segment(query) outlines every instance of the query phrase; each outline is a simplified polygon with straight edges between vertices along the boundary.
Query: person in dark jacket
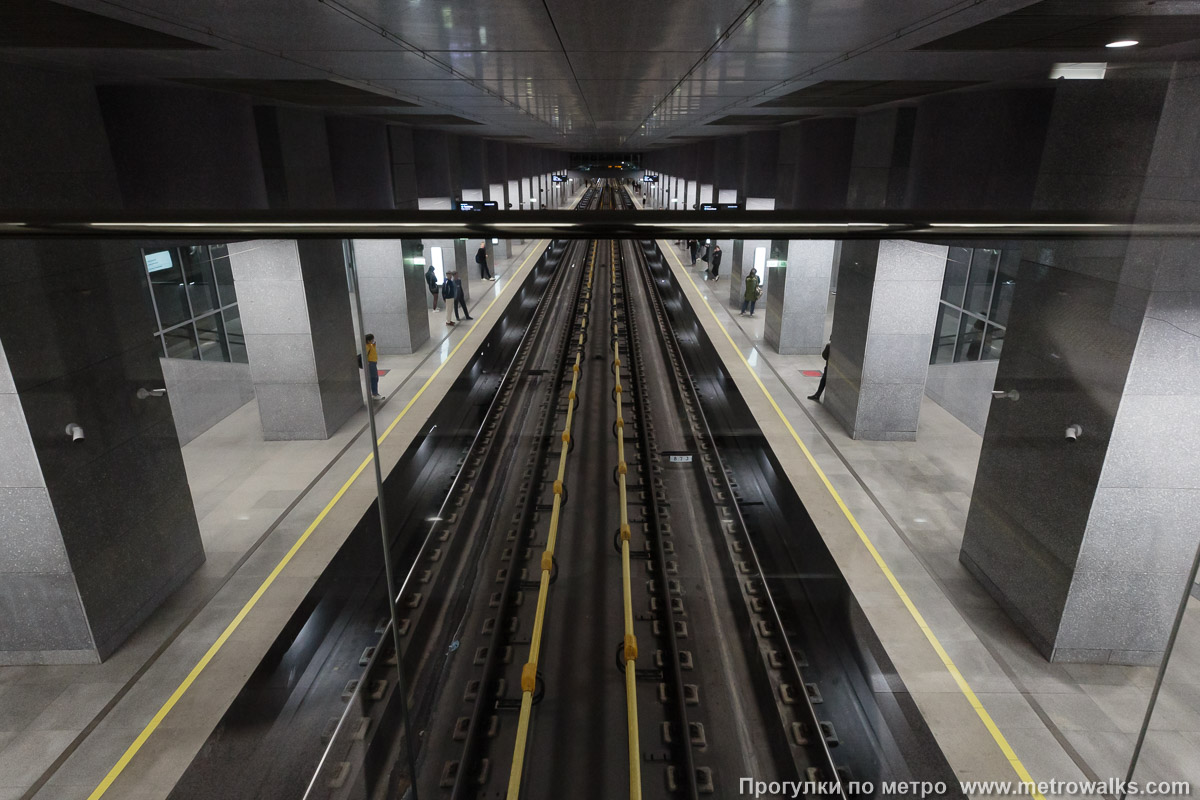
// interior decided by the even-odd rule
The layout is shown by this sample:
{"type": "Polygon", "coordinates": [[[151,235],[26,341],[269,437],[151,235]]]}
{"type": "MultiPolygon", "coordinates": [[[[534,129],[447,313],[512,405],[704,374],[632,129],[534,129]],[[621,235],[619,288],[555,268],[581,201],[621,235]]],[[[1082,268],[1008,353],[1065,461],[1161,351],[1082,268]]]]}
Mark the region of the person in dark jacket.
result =
{"type": "Polygon", "coordinates": [[[719,280],[719,272],[722,256],[722,249],[714,242],[709,261],[710,267],[707,279],[714,281],[719,280]]]}
{"type": "Polygon", "coordinates": [[[454,306],[455,288],[452,273],[448,272],[441,286],[441,293],[444,303],[447,326],[454,326],[455,322],[452,318],[452,311],[454,306]]]}
{"type": "Polygon", "coordinates": [[[459,319],[459,310],[461,307],[463,319],[470,320],[474,319],[469,314],[465,301],[463,293],[461,279],[458,273],[455,270],[452,274],[455,293],[454,302],[454,313],[456,321],[459,319]]]}
{"type": "Polygon", "coordinates": [[[828,363],[830,352],[830,343],[827,343],[824,348],[821,354],[826,363],[825,369],[822,371],[822,375],[816,392],[807,398],[811,400],[820,402],[826,383],[826,376],[828,369],[828,363]]]}
{"type": "Polygon", "coordinates": [[[745,290],[740,315],[745,317],[748,307],[749,311],[749,316],[754,316],[756,302],[759,297],[759,289],[761,282],[757,274],[756,268],[752,267],[745,281],[745,290]]]}
{"type": "Polygon", "coordinates": [[[436,312],[439,293],[439,286],[436,273],[433,265],[430,265],[425,274],[425,279],[428,287],[433,299],[433,303],[432,310],[436,312]]]}
{"type": "Polygon", "coordinates": [[[696,265],[699,246],[697,239],[689,239],[687,243],[688,250],[690,254],[692,266],[696,265]]]}
{"type": "Polygon", "coordinates": [[[495,279],[490,270],[487,262],[486,241],[480,243],[480,245],[475,257],[476,262],[480,268],[481,279],[495,281],[495,279]]]}

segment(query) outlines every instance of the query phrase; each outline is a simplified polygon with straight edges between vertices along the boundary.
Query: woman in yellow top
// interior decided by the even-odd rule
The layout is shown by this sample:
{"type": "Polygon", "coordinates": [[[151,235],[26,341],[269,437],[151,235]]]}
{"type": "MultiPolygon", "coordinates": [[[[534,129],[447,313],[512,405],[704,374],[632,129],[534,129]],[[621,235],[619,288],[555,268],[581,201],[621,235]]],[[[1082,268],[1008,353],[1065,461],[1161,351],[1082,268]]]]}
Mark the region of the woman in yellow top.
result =
{"type": "Polygon", "coordinates": [[[365,338],[367,367],[369,372],[371,397],[372,399],[379,400],[383,399],[378,390],[379,377],[378,368],[378,355],[374,334],[368,334],[365,338]]]}

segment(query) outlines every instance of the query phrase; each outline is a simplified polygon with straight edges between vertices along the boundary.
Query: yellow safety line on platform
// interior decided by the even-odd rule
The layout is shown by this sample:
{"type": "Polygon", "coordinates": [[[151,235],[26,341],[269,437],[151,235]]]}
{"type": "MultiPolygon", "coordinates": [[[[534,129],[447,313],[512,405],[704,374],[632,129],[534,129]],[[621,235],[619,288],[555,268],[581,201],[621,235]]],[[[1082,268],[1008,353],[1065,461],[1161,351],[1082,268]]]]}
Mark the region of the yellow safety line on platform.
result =
{"type": "Polygon", "coordinates": [[[611,277],[612,291],[610,295],[612,311],[614,390],[616,417],[615,429],[618,453],[617,469],[619,500],[622,582],[624,629],[624,649],[629,761],[630,800],[641,800],[640,749],[637,710],[636,683],[636,660],[638,653],[636,636],[634,631],[631,586],[630,546],[631,532],[628,519],[626,475],[627,471],[624,444],[620,348],[619,344],[618,311],[616,305],[616,275],[617,251],[613,242],[611,258],[611,277]]]}
{"type": "Polygon", "coordinates": [[[581,373],[582,353],[587,330],[594,261],[594,242],[588,260],[587,291],[582,318],[582,326],[577,342],[577,350],[572,370],[572,380],[565,422],[561,436],[561,445],[557,474],[553,486],[553,501],[546,546],[541,557],[539,587],[528,659],[521,672],[521,687],[522,693],[517,730],[507,790],[507,800],[518,800],[532,710],[532,699],[536,686],[537,666],[548,598],[564,489],[565,470],[570,441],[574,409],[577,403],[578,380],[581,373]]]}
{"type": "MultiPolygon", "coordinates": [[[[704,303],[710,314],[759,387],[854,530],[923,633],[958,686],[1023,783],[1036,785],[1031,776],[950,656],[917,608],[869,537],[858,522],[787,418],[783,411],[717,316],[713,308],[688,271],[669,246],[663,249],[668,252],[704,303]]],[[[1047,800],[1035,787],[1030,795],[1038,800],[1047,800]]]]}
{"type": "MultiPolygon", "coordinates": [[[[362,462],[278,563],[170,696],[89,796],[87,800],[97,800],[103,796],[157,729],[167,715],[189,689],[281,573],[371,462],[374,457],[371,453],[362,462]]],[[[477,320],[399,413],[377,440],[380,445],[429,387],[500,298],[502,292],[498,292],[477,320]]],[[[537,241],[510,280],[510,285],[517,285],[516,279],[532,258],[540,252],[545,239],[537,241]]]]}

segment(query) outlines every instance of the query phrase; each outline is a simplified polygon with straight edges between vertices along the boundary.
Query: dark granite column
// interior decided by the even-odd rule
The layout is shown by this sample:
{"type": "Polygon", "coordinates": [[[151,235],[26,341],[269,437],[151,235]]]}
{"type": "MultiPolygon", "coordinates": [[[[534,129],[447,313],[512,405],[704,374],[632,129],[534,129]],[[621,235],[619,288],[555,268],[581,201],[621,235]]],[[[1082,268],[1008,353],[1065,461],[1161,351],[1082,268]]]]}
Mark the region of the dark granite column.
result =
{"type": "Polygon", "coordinates": [[[854,439],[915,441],[948,247],[918,242],[886,240],[881,242],[851,241],[842,242],[825,400],[826,406],[854,439]]]}
{"type": "Polygon", "coordinates": [[[356,356],[357,351],[341,240],[262,240],[229,244],[229,254],[265,440],[325,439],[332,435],[362,404],[356,356]]]}
{"type": "MultiPolygon", "coordinates": [[[[1199,239],[1179,239],[1029,244],[1024,248],[995,389],[1019,391],[1019,399],[992,400],[960,557],[1047,659],[1066,662],[1157,664],[1161,656],[1200,536],[1200,321],[1199,239]],[[1064,434],[1074,424],[1082,431],[1074,442],[1064,434]]],[[[1129,74],[1113,81],[1065,81],[1056,95],[1036,198],[1041,207],[1091,208],[1166,221],[1195,221],[1200,207],[1200,79],[1192,66],[1178,65],[1166,76],[1129,74]]]]}
{"type": "Polygon", "coordinates": [[[838,243],[831,240],[790,240],[788,244],[786,263],[769,269],[764,297],[758,305],[765,308],[766,317],[764,339],[781,354],[819,354],[823,349],[825,342],[824,324],[829,300],[831,275],[838,243]]]}
{"type": "Polygon", "coordinates": [[[424,276],[425,268],[418,240],[355,239],[352,243],[362,304],[364,330],[375,334],[379,352],[383,354],[406,354],[414,352],[429,339],[429,312],[430,298],[424,276]]]}
{"type": "MultiPolygon", "coordinates": [[[[88,663],[106,658],[203,562],[204,556],[168,397],[137,399],[138,389],[163,387],[153,312],[148,300],[147,276],[139,249],[131,244],[78,241],[6,241],[0,244],[0,664],[88,663]],[[73,442],[67,425],[79,425],[85,438],[73,442]]],[[[95,87],[86,77],[0,64],[0,105],[7,115],[0,131],[0,206],[30,209],[121,209],[118,176],[95,87]]]]}

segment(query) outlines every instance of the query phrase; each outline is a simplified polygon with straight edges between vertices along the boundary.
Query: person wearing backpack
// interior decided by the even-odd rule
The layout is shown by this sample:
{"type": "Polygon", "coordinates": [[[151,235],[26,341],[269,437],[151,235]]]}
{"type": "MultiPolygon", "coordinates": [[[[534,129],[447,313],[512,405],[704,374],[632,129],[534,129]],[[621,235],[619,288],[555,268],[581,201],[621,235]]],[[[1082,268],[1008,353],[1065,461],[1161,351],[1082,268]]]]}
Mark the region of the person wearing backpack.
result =
{"type": "Polygon", "coordinates": [[[756,301],[761,295],[761,281],[757,274],[756,269],[752,267],[745,281],[746,285],[740,316],[746,316],[747,312],[747,308],[749,308],[749,316],[753,317],[754,315],[756,301]]]}
{"type": "Polygon", "coordinates": [[[455,286],[452,275],[453,274],[448,272],[441,286],[441,295],[443,299],[446,317],[446,326],[455,326],[452,316],[454,308],[454,299],[456,295],[455,286]]]}
{"type": "Polygon", "coordinates": [[[705,278],[716,282],[719,278],[719,272],[722,256],[722,251],[719,245],[714,242],[709,261],[710,266],[709,275],[705,278]]]}
{"type": "Polygon", "coordinates": [[[821,355],[826,363],[825,369],[823,369],[821,378],[816,392],[812,395],[807,398],[814,401],[820,402],[826,383],[826,376],[828,369],[828,363],[830,352],[830,343],[827,343],[823,349],[821,355]]]}
{"type": "Polygon", "coordinates": [[[439,293],[439,289],[436,272],[432,263],[428,268],[425,274],[425,279],[430,292],[433,298],[433,305],[432,310],[436,312],[439,293]]]}
{"type": "Polygon", "coordinates": [[[496,279],[492,274],[487,263],[486,240],[480,244],[475,257],[475,261],[479,265],[481,278],[484,280],[495,281],[496,279]]]}

